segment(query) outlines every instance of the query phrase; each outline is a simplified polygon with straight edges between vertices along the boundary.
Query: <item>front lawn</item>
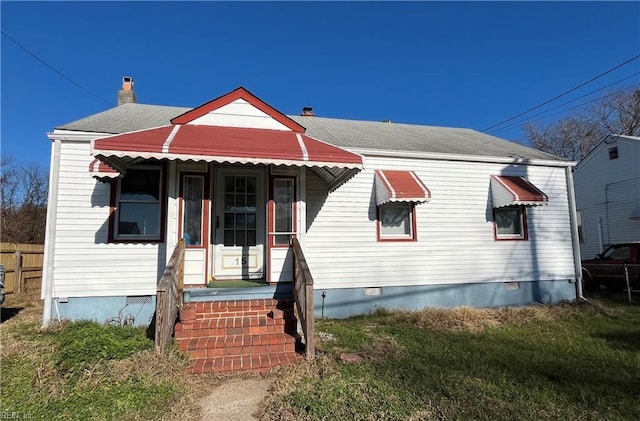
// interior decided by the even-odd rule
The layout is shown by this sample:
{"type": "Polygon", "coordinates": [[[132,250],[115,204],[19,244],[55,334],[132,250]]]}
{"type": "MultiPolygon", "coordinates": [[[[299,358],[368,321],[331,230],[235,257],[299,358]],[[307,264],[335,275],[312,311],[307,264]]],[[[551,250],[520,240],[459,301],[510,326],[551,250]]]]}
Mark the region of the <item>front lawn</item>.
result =
{"type": "Polygon", "coordinates": [[[318,320],[316,328],[319,340],[318,359],[312,364],[300,365],[279,379],[274,389],[276,393],[266,404],[263,418],[273,420],[413,420],[448,419],[473,420],[627,420],[640,418],[640,306],[619,304],[594,300],[589,304],[568,304],[554,307],[538,306],[519,309],[479,310],[465,308],[450,310],[427,310],[417,313],[380,313],[346,320],[318,320]],[[355,354],[364,360],[360,363],[342,362],[340,355],[355,354]]]}
{"type": "Polygon", "coordinates": [[[163,356],[155,355],[153,341],[147,338],[144,328],[108,326],[86,321],[55,324],[49,329],[41,330],[42,303],[38,294],[12,294],[3,305],[0,329],[0,410],[4,418],[44,420],[58,419],[77,420],[146,420],[199,419],[201,413],[196,401],[215,380],[205,377],[188,376],[185,372],[187,361],[185,356],[174,350],[163,356]]]}

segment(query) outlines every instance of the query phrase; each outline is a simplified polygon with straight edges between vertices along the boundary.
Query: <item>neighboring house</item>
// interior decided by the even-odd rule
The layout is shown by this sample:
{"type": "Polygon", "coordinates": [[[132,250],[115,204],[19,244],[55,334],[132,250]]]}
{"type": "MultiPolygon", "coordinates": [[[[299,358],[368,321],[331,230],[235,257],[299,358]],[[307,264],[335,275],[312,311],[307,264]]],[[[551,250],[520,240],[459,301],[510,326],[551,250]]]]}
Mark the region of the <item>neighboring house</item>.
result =
{"type": "Polygon", "coordinates": [[[136,104],[131,80],[125,79],[118,107],[57,127],[48,136],[52,141],[50,192],[43,286],[44,318],[98,319],[135,317],[137,324],[147,323],[154,312],[156,285],[179,238],[187,238],[185,281],[199,300],[215,299],[217,291],[205,288],[210,281],[253,278],[275,286],[274,293],[285,293],[294,273],[290,237],[298,236],[315,282],[315,313],[329,318],[369,312],[378,307],[410,309],[464,305],[490,307],[575,300],[580,269],[571,175],[572,163],[546,153],[468,129],[451,128],[315,117],[309,107],[299,116],[284,115],[241,87],[194,109],[136,104]]]}
{"type": "Polygon", "coordinates": [[[611,244],[640,241],[640,137],[617,135],[608,136],[577,164],[574,174],[575,191],[580,229],[580,244],[582,259],[591,259],[611,244]]]}

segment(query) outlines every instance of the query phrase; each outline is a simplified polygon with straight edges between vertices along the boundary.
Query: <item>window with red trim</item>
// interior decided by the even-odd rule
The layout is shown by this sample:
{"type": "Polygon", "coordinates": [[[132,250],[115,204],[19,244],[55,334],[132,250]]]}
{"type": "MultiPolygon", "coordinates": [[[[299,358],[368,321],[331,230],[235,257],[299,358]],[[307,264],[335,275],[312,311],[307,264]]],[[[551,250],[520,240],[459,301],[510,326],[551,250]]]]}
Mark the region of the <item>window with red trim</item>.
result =
{"type": "Polygon", "coordinates": [[[526,210],[524,206],[518,205],[514,205],[497,208],[494,208],[494,226],[495,238],[498,240],[528,240],[526,210]]]}
{"type": "Polygon", "coordinates": [[[164,198],[163,179],[163,170],[161,166],[154,165],[137,167],[128,169],[125,175],[114,182],[113,207],[111,229],[110,233],[113,241],[163,241],[163,202],[164,198]]]}
{"type": "Polygon", "coordinates": [[[377,206],[378,218],[378,241],[391,241],[416,240],[415,207],[414,203],[403,202],[390,202],[377,206]]]}

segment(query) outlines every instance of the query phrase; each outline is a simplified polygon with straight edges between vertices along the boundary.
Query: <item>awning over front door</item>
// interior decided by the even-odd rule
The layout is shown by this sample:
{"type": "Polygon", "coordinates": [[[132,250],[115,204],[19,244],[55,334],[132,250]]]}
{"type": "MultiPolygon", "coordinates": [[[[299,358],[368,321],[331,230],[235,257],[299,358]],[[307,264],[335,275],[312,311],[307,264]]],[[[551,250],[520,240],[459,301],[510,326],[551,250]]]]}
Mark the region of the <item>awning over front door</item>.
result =
{"type": "Polygon", "coordinates": [[[128,166],[141,161],[153,159],[161,160],[199,161],[220,163],[310,167],[330,186],[338,185],[363,168],[362,156],[306,135],[303,127],[240,86],[233,91],[174,118],[165,126],[119,134],[95,140],[92,146],[92,155],[124,175],[128,166]]]}
{"type": "Polygon", "coordinates": [[[525,178],[520,176],[501,176],[493,175],[491,178],[491,192],[492,204],[494,208],[517,205],[532,206],[546,205],[548,202],[548,196],[525,178]]]}
{"type": "Polygon", "coordinates": [[[421,203],[429,201],[431,196],[430,191],[418,176],[412,171],[384,170],[375,170],[376,200],[378,206],[388,202],[402,202],[421,203]]]}
{"type": "Polygon", "coordinates": [[[302,133],[290,131],[247,128],[191,125],[170,125],[163,127],[113,136],[96,140],[93,147],[93,155],[99,158],[120,158],[124,161],[140,158],[149,159],[189,160],[215,162],[286,165],[314,167],[362,168],[362,156],[312,138],[302,133]]]}

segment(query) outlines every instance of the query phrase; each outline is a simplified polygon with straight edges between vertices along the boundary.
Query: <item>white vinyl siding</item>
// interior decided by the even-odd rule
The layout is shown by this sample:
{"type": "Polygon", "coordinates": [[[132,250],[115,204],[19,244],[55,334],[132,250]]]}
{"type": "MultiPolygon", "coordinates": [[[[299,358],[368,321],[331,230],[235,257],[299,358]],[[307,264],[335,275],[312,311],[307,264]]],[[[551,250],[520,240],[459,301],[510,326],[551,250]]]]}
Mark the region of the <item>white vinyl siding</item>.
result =
{"type": "Polygon", "coordinates": [[[228,104],[197,118],[188,124],[248,128],[279,130],[290,131],[290,129],[264,112],[258,109],[244,99],[238,99],[228,104]]]}
{"type": "Polygon", "coordinates": [[[580,164],[574,174],[574,180],[577,210],[582,211],[583,241],[581,245],[581,259],[590,259],[600,252],[600,235],[598,231],[598,218],[601,222],[603,249],[612,244],[633,241],[640,241],[640,220],[629,219],[640,200],[640,141],[620,138],[611,144],[602,143],[580,164]],[[610,147],[618,147],[618,159],[609,160],[610,147]]]}
{"type": "Polygon", "coordinates": [[[78,297],[126,295],[146,295],[155,294],[157,282],[166,262],[165,246],[161,244],[108,244],[110,200],[111,188],[109,183],[101,183],[92,178],[87,171],[91,160],[89,143],[63,141],[61,145],[60,178],[55,236],[55,250],[53,276],[53,297],[78,297]]]}
{"type": "Polygon", "coordinates": [[[305,252],[317,288],[392,286],[503,281],[564,280],[575,278],[574,271],[565,172],[562,167],[522,166],[509,166],[487,163],[371,157],[366,156],[367,169],[327,196],[326,188],[318,177],[310,174],[307,182],[308,224],[305,252]],[[374,177],[374,169],[414,170],[431,192],[431,202],[416,205],[417,242],[378,242],[376,235],[376,215],[374,177]],[[549,196],[549,205],[527,209],[529,241],[494,241],[493,215],[489,197],[490,175],[522,175],[549,196]]]}

